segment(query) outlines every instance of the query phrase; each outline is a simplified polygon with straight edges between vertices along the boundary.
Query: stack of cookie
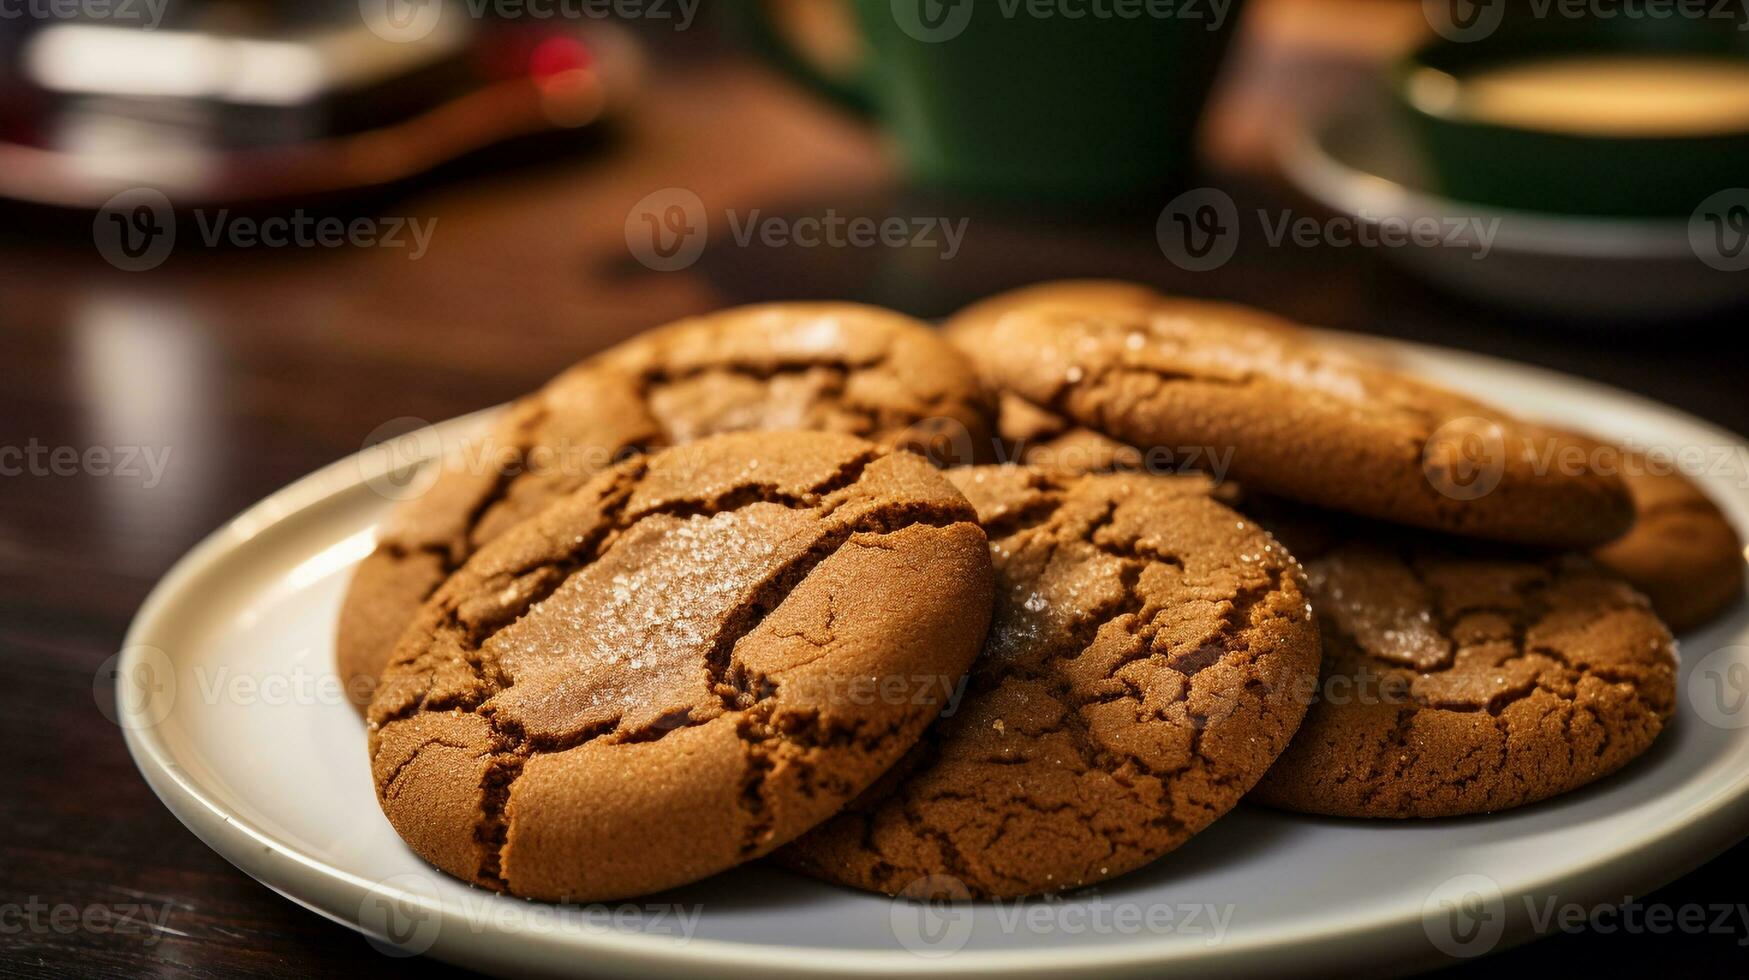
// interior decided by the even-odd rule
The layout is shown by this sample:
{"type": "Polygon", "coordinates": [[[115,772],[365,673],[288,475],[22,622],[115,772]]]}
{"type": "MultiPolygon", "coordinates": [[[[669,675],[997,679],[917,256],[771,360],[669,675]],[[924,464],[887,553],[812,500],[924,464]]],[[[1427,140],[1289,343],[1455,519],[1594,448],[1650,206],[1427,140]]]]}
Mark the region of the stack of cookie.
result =
{"type": "Polygon", "coordinates": [[[340,617],[341,672],[376,682],[368,708],[372,769],[384,814],[419,855],[462,880],[527,897],[583,901],[622,898],[681,884],[765,856],[818,877],[891,894],[1010,896],[1076,888],[1153,862],[1246,797],[1289,809],[1345,816],[1410,817],[1484,812],[1540,799],[1602,777],[1646,750],[1674,708],[1674,643],[1663,621],[1694,626],[1741,595],[1740,546],[1718,511],[1680,477],[1621,479],[1602,444],[1521,422],[1255,311],[1107,283],[1063,283],[996,297],[957,315],[946,335],[894,313],[848,304],[769,304],[683,321],[596,356],[512,407],[483,446],[451,455],[431,491],[401,507],[356,575],[340,617]]]}

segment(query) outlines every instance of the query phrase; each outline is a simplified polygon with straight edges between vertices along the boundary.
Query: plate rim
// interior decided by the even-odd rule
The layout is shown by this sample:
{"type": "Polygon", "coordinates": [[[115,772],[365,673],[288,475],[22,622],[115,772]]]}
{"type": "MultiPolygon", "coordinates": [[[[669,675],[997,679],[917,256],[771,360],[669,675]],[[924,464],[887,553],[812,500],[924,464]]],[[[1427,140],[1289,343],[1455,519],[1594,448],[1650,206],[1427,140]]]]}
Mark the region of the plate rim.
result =
{"type": "MultiPolygon", "coordinates": [[[[896,950],[795,947],[692,938],[678,943],[668,937],[607,931],[586,934],[488,929],[479,936],[509,936],[554,955],[586,949],[597,957],[588,967],[622,973],[755,967],[779,976],[852,975],[960,976],[994,970],[1027,976],[1079,971],[1138,973],[1170,964],[1211,968],[1224,974],[1257,972],[1287,953],[1298,966],[1344,962],[1340,953],[1352,943],[1365,940],[1403,969],[1419,962],[1451,962],[1420,937],[1424,912],[1404,906],[1332,930],[1318,920],[1295,927],[1272,927],[1247,940],[1228,936],[1216,947],[1135,943],[1121,947],[959,951],[949,958],[927,958],[896,950]]],[[[161,802],[197,837],[238,869],[296,904],[368,937],[371,931],[340,909],[356,909],[373,894],[385,894],[382,885],[300,849],[228,810],[179,766],[155,726],[129,723],[142,707],[117,703],[118,719],[132,760],[161,802]],[[289,886],[271,863],[288,860],[307,876],[289,886]]],[[[1735,782],[1727,784],[1688,819],[1619,843],[1585,861],[1503,889],[1509,899],[1526,894],[1559,894],[1574,900],[1606,897],[1618,866],[1632,861],[1651,892],[1749,836],[1749,770],[1735,782]]],[[[361,450],[324,466],[262,498],[211,532],[177,560],[148,593],[127,628],[116,670],[130,670],[192,582],[270,528],[348,492],[393,464],[385,456],[366,460],[361,450]]],[[[1743,436],[1680,409],[1609,384],[1557,370],[1471,351],[1344,331],[1320,331],[1353,342],[1408,354],[1410,363],[1436,358],[1461,360],[1469,370],[1507,368],[1521,375],[1539,376],[1650,410],[1732,445],[1744,445],[1743,436]]],[[[439,959],[491,970],[518,959],[514,953],[480,956],[468,947],[476,936],[458,910],[402,889],[394,895],[439,916],[438,941],[425,953],[439,959]]],[[[437,423],[433,428],[444,437],[477,428],[506,407],[501,404],[437,423]]],[[[1495,952],[1532,938],[1511,921],[1495,952]]]]}

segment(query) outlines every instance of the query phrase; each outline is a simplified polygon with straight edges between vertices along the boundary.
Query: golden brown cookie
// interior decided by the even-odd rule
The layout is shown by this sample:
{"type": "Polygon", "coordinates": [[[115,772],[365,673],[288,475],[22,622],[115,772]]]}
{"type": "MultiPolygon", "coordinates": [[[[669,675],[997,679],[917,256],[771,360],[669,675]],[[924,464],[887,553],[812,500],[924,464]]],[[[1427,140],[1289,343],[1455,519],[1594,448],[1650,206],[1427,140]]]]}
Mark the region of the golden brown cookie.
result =
{"type": "Polygon", "coordinates": [[[1438,817],[1494,811],[1552,797],[1612,773],[1650,747],[1674,709],[1676,666],[1674,641],[1642,596],[1579,556],[1533,557],[1476,549],[1466,542],[1432,541],[1381,528],[1306,560],[1307,576],[1324,635],[1324,667],[1315,699],[1296,738],[1251,795],[1254,800],[1303,812],[1352,817],[1438,817]]]}
{"type": "Polygon", "coordinates": [[[933,725],[915,750],[844,812],[777,853],[779,862],[822,878],[889,894],[915,894],[919,883],[953,881],[974,896],[1012,896],[1071,888],[1126,873],[1173,849],[1231,808],[1285,746],[1299,722],[1317,669],[1318,641],[1295,562],[1266,532],[1210,498],[1207,478],[1129,474],[1076,476],[1014,466],[949,470],[948,475],[971,499],[988,534],[996,569],[996,609],[988,639],[959,703],[933,725]]]}
{"type": "Polygon", "coordinates": [[[625,462],[483,547],[436,591],[400,641],[370,707],[372,771],[383,812],[416,853],[462,880],[531,898],[586,901],[627,897],[682,884],[764,854],[832,814],[897,760],[934,718],[981,644],[991,608],[992,575],[986,539],[964,497],[922,457],[837,433],[728,434],[625,462]]]}
{"type": "Polygon", "coordinates": [[[991,446],[991,410],[966,360],[924,324],[879,308],[839,303],[786,303],[745,307],[681,321],[639,337],[584,362],[512,406],[485,442],[451,456],[433,488],[399,508],[382,533],[376,550],[358,567],[341,611],[337,640],[338,670],[349,688],[366,695],[417,605],[484,543],[626,456],[724,431],[799,429],[847,432],[889,446],[913,446],[962,453],[991,446]]]}
{"type": "Polygon", "coordinates": [[[1628,534],[1592,552],[1595,558],[1646,595],[1661,618],[1678,633],[1701,626],[1743,599],[1745,555],[1742,540],[1717,505],[1683,474],[1637,453],[1626,457],[1622,472],[1635,502],[1636,520],[1628,534]]]}
{"type": "Polygon", "coordinates": [[[1254,308],[1232,303],[1166,295],[1150,287],[1120,280],[1080,279],[1041,283],[1000,293],[965,307],[950,317],[944,328],[951,335],[964,335],[976,346],[975,335],[1011,312],[1046,307],[1062,307],[1086,313],[1145,313],[1165,311],[1297,334],[1301,329],[1291,321],[1254,308]]]}
{"type": "MultiPolygon", "coordinates": [[[[1000,319],[1014,311],[1058,307],[1085,313],[1113,312],[1137,314],[1165,311],[1216,318],[1264,329],[1298,332],[1293,323],[1262,311],[1233,304],[1168,296],[1148,287],[1122,280],[1060,280],[1016,289],[989,297],[959,311],[947,321],[945,332],[966,351],[980,351],[985,333],[1000,319]]],[[[1024,399],[986,377],[986,384],[998,396],[997,432],[1005,450],[1004,461],[1039,465],[1076,473],[1131,471],[1162,473],[1188,472],[1198,467],[1190,453],[1174,453],[1170,447],[1152,447],[1146,456],[1141,449],[1066,419],[1024,399]]]]}
{"type": "Polygon", "coordinates": [[[1597,443],[1513,418],[1479,401],[1429,385],[1306,336],[1186,309],[1135,310],[1110,305],[1095,311],[1055,305],[1018,308],[980,329],[956,332],[954,338],[976,359],[985,382],[1054,415],[1132,447],[1155,447],[1226,464],[1222,474],[1255,489],[1361,515],[1473,536],[1552,546],[1595,546],[1624,532],[1632,518],[1631,502],[1620,478],[1591,464],[1597,443]]]}

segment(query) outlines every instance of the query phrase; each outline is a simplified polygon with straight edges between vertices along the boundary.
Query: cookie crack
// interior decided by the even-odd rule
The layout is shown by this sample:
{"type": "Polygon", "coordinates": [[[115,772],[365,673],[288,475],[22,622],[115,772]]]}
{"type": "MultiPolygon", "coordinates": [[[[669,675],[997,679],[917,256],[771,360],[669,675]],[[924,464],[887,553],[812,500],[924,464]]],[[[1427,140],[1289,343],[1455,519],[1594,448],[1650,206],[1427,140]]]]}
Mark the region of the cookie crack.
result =
{"type": "Polygon", "coordinates": [[[461,750],[471,750],[471,746],[448,739],[442,736],[433,736],[424,739],[414,745],[407,754],[378,784],[378,794],[390,799],[398,795],[398,791],[394,787],[406,769],[427,749],[435,745],[461,750]]]}
{"type": "Polygon", "coordinates": [[[817,772],[806,760],[817,752],[852,747],[868,752],[877,752],[908,727],[903,718],[872,726],[867,719],[829,718],[816,709],[778,711],[775,701],[766,700],[743,713],[737,724],[737,735],[743,743],[744,767],[738,802],[749,819],[739,850],[744,858],[750,858],[769,845],[776,821],[765,793],[767,781],[780,763],[802,769],[796,776],[803,787],[810,787],[817,772]]]}
{"type": "MultiPolygon", "coordinates": [[[[565,553],[519,567],[507,573],[519,582],[536,575],[514,610],[489,624],[493,628],[483,633],[466,628],[459,620],[459,609],[451,609],[447,625],[467,635],[471,649],[463,652],[475,654],[497,633],[510,626],[551,595],[578,571],[600,560],[618,538],[640,522],[654,517],[709,518],[759,504],[780,504],[794,510],[817,510],[822,518],[828,518],[844,500],[831,497],[854,487],[869,464],[881,456],[878,451],[864,451],[847,460],[840,468],[802,494],[783,492],[771,485],[750,480],[711,498],[680,498],[632,510],[628,507],[636,488],[647,473],[647,460],[635,460],[619,472],[612,487],[603,494],[600,519],[590,532],[572,543],[565,553]]],[[[469,657],[482,681],[492,682],[479,658],[469,657]]]]}
{"type": "Polygon", "coordinates": [[[765,743],[777,736],[770,724],[773,702],[765,701],[742,713],[737,720],[736,733],[742,745],[743,773],[737,800],[738,805],[747,816],[747,824],[738,849],[744,859],[756,854],[772,832],[775,821],[764,793],[767,778],[777,765],[775,754],[765,743]]]}
{"type": "MultiPolygon", "coordinates": [[[[526,409],[530,415],[518,423],[509,444],[512,460],[494,469],[492,483],[469,508],[460,522],[461,533],[442,540],[424,539],[409,541],[386,537],[377,547],[392,557],[405,558],[415,554],[431,554],[439,559],[444,579],[458,569],[475,549],[471,534],[488,512],[508,498],[514,486],[526,473],[528,454],[539,441],[535,434],[550,416],[550,410],[537,402],[526,409]]],[[[468,457],[465,449],[458,454],[440,458],[436,464],[446,468],[457,463],[463,466],[483,466],[483,460],[468,457]]],[[[441,579],[426,592],[426,598],[436,590],[441,579]]]]}
{"type": "Polygon", "coordinates": [[[819,357],[775,360],[761,363],[736,359],[700,363],[685,369],[676,369],[660,363],[667,358],[655,358],[653,362],[638,369],[636,375],[640,394],[646,396],[653,390],[713,375],[728,374],[759,381],[769,381],[782,376],[805,374],[820,370],[832,371],[845,379],[857,373],[882,370],[890,361],[890,350],[885,349],[868,360],[858,361],[845,357],[819,357]]]}
{"type": "Polygon", "coordinates": [[[893,427],[903,423],[915,413],[872,401],[851,397],[855,379],[868,375],[875,375],[894,380],[916,401],[923,413],[946,414],[951,406],[965,407],[949,395],[920,392],[907,383],[902,373],[891,369],[891,349],[885,348],[872,358],[861,360],[839,357],[820,357],[757,363],[739,359],[698,364],[680,371],[656,362],[643,367],[635,375],[639,397],[654,416],[659,416],[653,406],[663,389],[710,377],[732,376],[766,384],[783,377],[802,377],[823,374],[830,380],[828,386],[835,407],[855,414],[867,430],[893,427]]]}
{"type": "MultiPolygon", "coordinates": [[[[1518,606],[1502,606],[1483,603],[1456,605],[1417,559],[1413,546],[1405,545],[1399,550],[1401,562],[1429,596],[1438,636],[1450,646],[1451,654],[1443,663],[1424,669],[1410,668],[1401,663],[1372,654],[1350,633],[1329,617],[1321,617],[1321,625],[1328,636],[1340,638],[1352,652],[1385,668],[1424,677],[1447,673],[1457,669],[1461,654],[1474,646],[1458,640],[1465,617],[1490,614],[1503,618],[1511,635],[1500,642],[1510,643],[1512,652],[1500,657],[1494,668],[1535,656],[1550,661],[1550,666],[1539,669],[1527,683],[1493,693],[1481,701],[1439,700],[1409,692],[1410,701],[1425,710],[1441,710],[1461,713],[1483,711],[1497,716],[1507,705],[1542,690],[1565,701],[1574,702],[1578,696],[1547,684],[1544,673],[1551,670],[1560,674],[1564,687],[1575,688],[1584,677],[1591,676],[1608,683],[1635,685],[1638,678],[1622,674],[1605,665],[1574,665],[1564,653],[1546,644],[1530,642],[1528,634],[1533,625],[1544,621],[1552,608],[1547,594],[1559,572],[1545,565],[1545,576],[1522,587],[1523,602],[1518,606]]],[[[1635,608],[1626,600],[1604,603],[1598,609],[1598,616],[1635,608]]]]}

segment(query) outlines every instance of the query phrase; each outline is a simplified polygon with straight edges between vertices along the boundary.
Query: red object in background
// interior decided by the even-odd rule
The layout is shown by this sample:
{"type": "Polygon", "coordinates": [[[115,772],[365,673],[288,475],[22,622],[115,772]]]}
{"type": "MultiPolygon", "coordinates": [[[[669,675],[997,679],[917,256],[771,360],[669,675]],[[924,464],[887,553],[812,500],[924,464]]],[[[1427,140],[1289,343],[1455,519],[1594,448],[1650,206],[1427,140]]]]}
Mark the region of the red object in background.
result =
{"type": "Polygon", "coordinates": [[[569,71],[593,68],[594,58],[588,46],[579,39],[561,36],[545,38],[535,47],[528,60],[529,74],[538,80],[569,71]]]}
{"type": "Polygon", "coordinates": [[[545,28],[499,28],[483,39],[474,52],[474,67],[481,77],[503,81],[511,79],[544,79],[583,68],[596,68],[596,50],[579,36],[561,35],[545,28]]]}
{"type": "Polygon", "coordinates": [[[498,80],[525,78],[539,79],[570,70],[597,67],[598,58],[591,45],[580,36],[556,33],[546,27],[505,26],[489,31],[476,46],[473,58],[474,69],[483,77],[498,80]]]}

